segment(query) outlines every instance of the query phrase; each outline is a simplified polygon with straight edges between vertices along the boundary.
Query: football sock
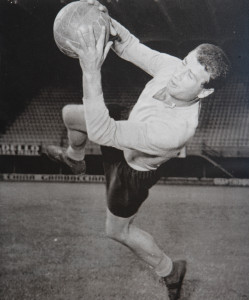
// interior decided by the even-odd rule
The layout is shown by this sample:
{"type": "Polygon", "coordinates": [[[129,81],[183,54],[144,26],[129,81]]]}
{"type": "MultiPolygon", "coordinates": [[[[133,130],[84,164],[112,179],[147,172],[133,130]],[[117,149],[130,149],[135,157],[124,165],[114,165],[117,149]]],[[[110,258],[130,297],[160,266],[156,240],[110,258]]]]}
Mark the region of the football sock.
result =
{"type": "Polygon", "coordinates": [[[172,260],[165,254],[161,260],[157,266],[156,265],[155,271],[157,275],[161,277],[165,277],[169,275],[171,273],[173,266],[172,260]]]}
{"type": "Polygon", "coordinates": [[[67,156],[72,159],[78,161],[82,161],[84,159],[85,155],[85,151],[84,147],[83,149],[75,149],[71,147],[73,146],[69,146],[66,151],[67,156]]]}

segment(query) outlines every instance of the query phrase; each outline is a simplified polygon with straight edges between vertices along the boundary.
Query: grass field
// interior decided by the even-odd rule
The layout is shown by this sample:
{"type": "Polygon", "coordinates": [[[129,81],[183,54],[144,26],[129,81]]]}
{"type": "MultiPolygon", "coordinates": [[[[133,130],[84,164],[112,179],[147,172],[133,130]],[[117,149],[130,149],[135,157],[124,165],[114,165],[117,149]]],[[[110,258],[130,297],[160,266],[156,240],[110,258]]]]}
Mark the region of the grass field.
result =
{"type": "MultiPolygon", "coordinates": [[[[148,300],[167,299],[165,288],[154,273],[134,256],[128,249],[106,238],[104,233],[105,211],[105,188],[103,184],[29,183],[16,183],[0,182],[0,233],[1,253],[0,300],[34,300],[38,299],[59,300],[98,299],[113,300],[148,300]]],[[[249,188],[179,186],[157,185],[151,189],[150,196],[137,217],[136,224],[151,233],[168,255],[174,259],[183,258],[188,261],[188,269],[182,292],[181,300],[230,300],[249,299],[249,188]]]]}

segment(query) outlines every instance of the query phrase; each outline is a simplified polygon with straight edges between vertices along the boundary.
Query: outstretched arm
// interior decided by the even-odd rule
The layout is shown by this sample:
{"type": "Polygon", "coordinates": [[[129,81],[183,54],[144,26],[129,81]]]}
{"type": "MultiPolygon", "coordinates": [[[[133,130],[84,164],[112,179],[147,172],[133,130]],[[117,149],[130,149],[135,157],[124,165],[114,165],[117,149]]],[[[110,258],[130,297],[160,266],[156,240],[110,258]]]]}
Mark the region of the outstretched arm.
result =
{"type": "Polygon", "coordinates": [[[96,43],[94,36],[93,28],[90,25],[89,29],[84,27],[80,28],[79,35],[79,40],[81,45],[81,49],[76,49],[69,41],[69,46],[78,54],[83,73],[83,81],[85,116],[88,135],[89,139],[101,145],[112,146],[122,150],[126,148],[138,150],[148,154],[155,155],[164,152],[166,148],[177,148],[179,143],[178,136],[171,128],[166,128],[166,126],[156,125],[152,123],[124,121],[116,121],[110,117],[103,98],[101,80],[101,67],[112,44],[110,41],[105,48],[104,45],[105,29],[103,28],[99,39],[96,43]],[[84,38],[84,34],[85,30],[89,30],[90,47],[87,47],[84,38]],[[168,137],[164,140],[162,136],[168,137]]]}
{"type": "Polygon", "coordinates": [[[84,97],[89,98],[93,98],[98,96],[102,94],[101,73],[101,68],[104,61],[113,43],[114,42],[108,42],[104,48],[105,34],[105,28],[106,27],[102,26],[101,33],[97,42],[95,39],[93,26],[84,26],[84,25],[79,28],[77,33],[81,47],[81,50],[74,47],[70,41],[67,41],[68,45],[78,54],[80,63],[83,73],[83,85],[84,97]],[[87,31],[89,34],[89,45],[87,45],[84,39],[84,35],[87,31]]]}
{"type": "Polygon", "coordinates": [[[173,56],[163,53],[159,52],[148,47],[143,44],[123,26],[120,23],[113,19],[112,19],[112,25],[119,36],[121,40],[116,40],[112,48],[116,53],[120,57],[134,64],[149,74],[154,77],[158,73],[163,69],[173,67],[176,65],[174,64],[180,60],[173,56]]]}
{"type": "MultiPolygon", "coordinates": [[[[150,48],[139,42],[140,41],[123,26],[115,20],[111,18],[110,31],[112,35],[118,35],[119,38],[115,40],[112,47],[113,51],[121,58],[130,62],[134,64],[149,74],[154,77],[160,71],[165,68],[169,68],[175,65],[175,63],[179,61],[179,59],[173,56],[163,53],[161,53],[150,48]]],[[[106,7],[102,5],[96,0],[88,0],[88,4],[95,5],[102,11],[107,11],[106,7]]]]}

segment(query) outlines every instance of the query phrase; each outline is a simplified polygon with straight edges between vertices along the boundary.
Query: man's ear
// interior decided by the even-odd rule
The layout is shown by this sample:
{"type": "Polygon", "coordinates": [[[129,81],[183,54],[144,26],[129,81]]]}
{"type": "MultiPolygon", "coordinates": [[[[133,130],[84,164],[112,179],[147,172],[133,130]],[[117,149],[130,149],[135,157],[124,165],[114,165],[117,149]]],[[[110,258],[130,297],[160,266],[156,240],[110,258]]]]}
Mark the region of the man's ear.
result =
{"type": "Polygon", "coordinates": [[[214,92],[214,88],[207,89],[203,88],[201,92],[198,94],[198,98],[204,98],[208,96],[214,92]]]}

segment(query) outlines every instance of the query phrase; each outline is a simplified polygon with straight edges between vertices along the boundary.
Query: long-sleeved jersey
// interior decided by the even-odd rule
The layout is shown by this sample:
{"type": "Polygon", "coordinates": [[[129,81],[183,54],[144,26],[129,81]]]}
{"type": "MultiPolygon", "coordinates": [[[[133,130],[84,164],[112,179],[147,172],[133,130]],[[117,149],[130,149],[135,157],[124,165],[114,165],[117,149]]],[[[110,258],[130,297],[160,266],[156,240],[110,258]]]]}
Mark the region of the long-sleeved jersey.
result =
{"type": "Polygon", "coordinates": [[[123,27],[120,28],[123,30],[122,36],[122,43],[115,47],[115,51],[122,58],[131,62],[141,68],[152,76],[152,80],[148,82],[131,112],[128,120],[122,121],[116,121],[110,117],[104,102],[103,94],[93,99],[88,99],[84,98],[85,116],[88,134],[89,139],[101,145],[105,145],[115,147],[124,151],[124,156],[127,162],[132,168],[142,171],[157,169],[160,165],[169,159],[178,155],[181,149],[194,134],[198,124],[198,120],[200,104],[198,102],[190,106],[182,107],[177,107],[172,103],[158,99],[154,96],[158,91],[166,86],[171,77],[181,60],[175,57],[152,50],[141,43],[123,27]]]}

